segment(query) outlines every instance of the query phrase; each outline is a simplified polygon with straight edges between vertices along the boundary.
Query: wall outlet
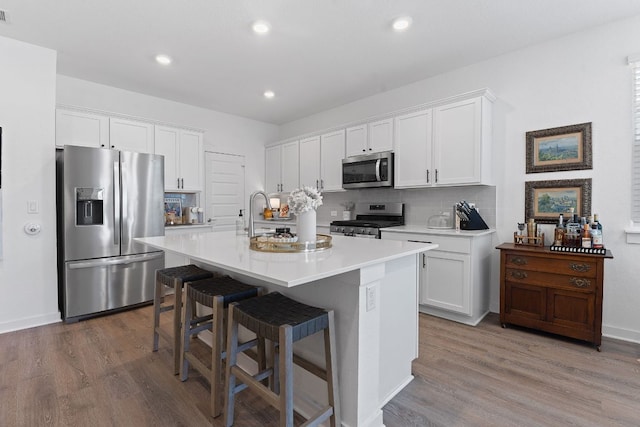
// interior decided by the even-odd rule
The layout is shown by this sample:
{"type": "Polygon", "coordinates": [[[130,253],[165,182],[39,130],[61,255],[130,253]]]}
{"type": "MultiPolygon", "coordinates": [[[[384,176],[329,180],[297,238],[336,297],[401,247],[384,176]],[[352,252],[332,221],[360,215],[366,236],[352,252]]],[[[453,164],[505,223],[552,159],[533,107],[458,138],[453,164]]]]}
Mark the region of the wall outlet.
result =
{"type": "Polygon", "coordinates": [[[367,312],[370,311],[374,310],[376,307],[376,290],[375,285],[371,285],[366,287],[366,308],[367,312]]]}
{"type": "Polygon", "coordinates": [[[337,217],[337,211],[333,210],[330,213],[331,217],[337,217]]]}

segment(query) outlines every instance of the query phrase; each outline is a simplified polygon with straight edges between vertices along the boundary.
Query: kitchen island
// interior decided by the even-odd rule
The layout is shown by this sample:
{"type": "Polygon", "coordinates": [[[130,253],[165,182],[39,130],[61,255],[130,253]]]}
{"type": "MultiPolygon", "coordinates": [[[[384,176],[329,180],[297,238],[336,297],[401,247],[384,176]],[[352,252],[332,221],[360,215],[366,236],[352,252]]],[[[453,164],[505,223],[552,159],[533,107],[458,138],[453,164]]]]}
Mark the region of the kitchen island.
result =
{"type": "MultiPolygon", "coordinates": [[[[193,233],[136,239],[141,242],[166,251],[183,255],[202,267],[227,274],[246,283],[263,286],[270,291],[277,291],[307,304],[334,310],[335,318],[342,422],[343,426],[383,426],[382,407],[412,380],[411,363],[418,355],[418,254],[438,247],[433,244],[333,236],[333,247],[322,251],[299,253],[270,253],[250,250],[248,236],[238,236],[233,232],[213,232],[209,233],[193,233]]],[[[294,405],[297,411],[306,416],[326,404],[326,386],[321,382],[296,366],[294,405]]],[[[320,366],[324,366],[323,345],[320,333],[295,344],[295,350],[320,366]]]]}

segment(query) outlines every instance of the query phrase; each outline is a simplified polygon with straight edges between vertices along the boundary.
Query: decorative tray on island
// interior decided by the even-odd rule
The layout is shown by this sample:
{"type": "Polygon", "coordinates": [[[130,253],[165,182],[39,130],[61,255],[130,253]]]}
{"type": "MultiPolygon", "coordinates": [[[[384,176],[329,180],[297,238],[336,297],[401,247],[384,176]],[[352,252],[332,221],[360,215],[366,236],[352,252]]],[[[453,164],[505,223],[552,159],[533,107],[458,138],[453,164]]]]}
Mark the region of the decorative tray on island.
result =
{"type": "Polygon", "coordinates": [[[324,250],[330,248],[332,245],[332,236],[321,234],[317,234],[315,242],[284,241],[284,240],[270,238],[269,236],[258,236],[250,238],[250,249],[253,250],[265,252],[287,253],[304,252],[311,252],[324,250]]]}

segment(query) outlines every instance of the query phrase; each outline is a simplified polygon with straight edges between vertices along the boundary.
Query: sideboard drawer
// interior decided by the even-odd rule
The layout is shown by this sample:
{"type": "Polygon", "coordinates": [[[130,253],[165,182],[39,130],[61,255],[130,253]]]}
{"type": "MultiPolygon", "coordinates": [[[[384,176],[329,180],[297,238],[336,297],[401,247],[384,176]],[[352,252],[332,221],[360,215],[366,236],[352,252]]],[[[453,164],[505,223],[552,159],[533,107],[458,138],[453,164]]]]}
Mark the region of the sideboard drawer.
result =
{"type": "Polygon", "coordinates": [[[596,277],[597,271],[597,266],[596,262],[587,259],[583,260],[577,260],[558,258],[544,257],[540,257],[519,253],[510,252],[506,254],[506,262],[505,267],[510,268],[548,272],[556,274],[560,274],[573,275],[583,277],[596,277]]]}
{"type": "Polygon", "coordinates": [[[523,283],[546,287],[551,287],[555,288],[586,292],[594,292],[596,282],[594,278],[586,277],[578,275],[562,275],[554,273],[530,270],[507,268],[505,271],[505,280],[513,282],[523,283]]]}

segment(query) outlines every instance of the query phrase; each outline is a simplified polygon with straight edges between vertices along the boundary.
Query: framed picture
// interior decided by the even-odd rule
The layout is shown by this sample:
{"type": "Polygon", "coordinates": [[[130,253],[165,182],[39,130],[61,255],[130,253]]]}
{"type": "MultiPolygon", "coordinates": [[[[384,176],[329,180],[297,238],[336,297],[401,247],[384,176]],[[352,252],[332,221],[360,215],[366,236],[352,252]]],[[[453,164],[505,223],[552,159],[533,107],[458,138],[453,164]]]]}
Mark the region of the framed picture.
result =
{"type": "Polygon", "coordinates": [[[574,208],[574,213],[581,217],[583,216],[588,217],[591,213],[591,179],[576,179],[572,180],[530,181],[525,182],[525,221],[533,217],[537,223],[556,223],[561,212],[567,218],[571,208],[574,208]]]}
{"type": "Polygon", "coordinates": [[[592,153],[591,122],[530,132],[526,132],[526,173],[552,172],[587,169],[592,169],[592,153]]]}

